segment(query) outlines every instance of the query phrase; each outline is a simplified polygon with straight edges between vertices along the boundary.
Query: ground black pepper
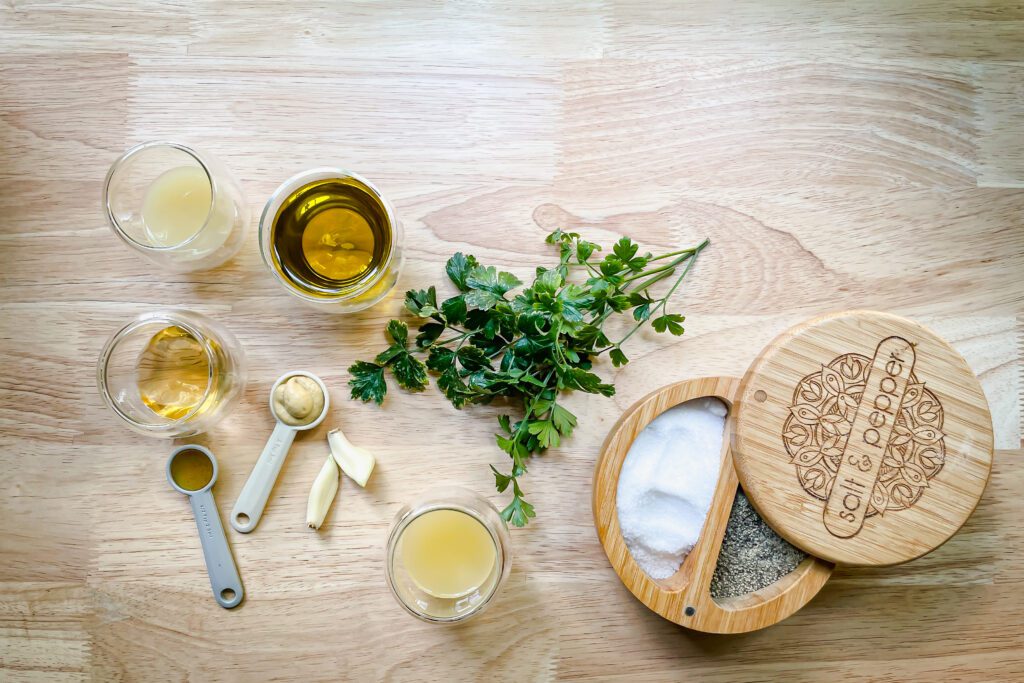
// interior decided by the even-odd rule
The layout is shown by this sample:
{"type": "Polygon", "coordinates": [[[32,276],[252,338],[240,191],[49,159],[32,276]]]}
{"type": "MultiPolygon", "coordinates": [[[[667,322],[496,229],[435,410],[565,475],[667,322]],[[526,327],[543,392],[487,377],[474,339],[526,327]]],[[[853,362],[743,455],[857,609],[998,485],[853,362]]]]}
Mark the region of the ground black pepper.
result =
{"type": "Polygon", "coordinates": [[[714,575],[710,587],[711,596],[716,599],[734,597],[750,593],[770,585],[795,569],[807,555],[777,535],[756,512],[740,488],[734,500],[714,575]]]}

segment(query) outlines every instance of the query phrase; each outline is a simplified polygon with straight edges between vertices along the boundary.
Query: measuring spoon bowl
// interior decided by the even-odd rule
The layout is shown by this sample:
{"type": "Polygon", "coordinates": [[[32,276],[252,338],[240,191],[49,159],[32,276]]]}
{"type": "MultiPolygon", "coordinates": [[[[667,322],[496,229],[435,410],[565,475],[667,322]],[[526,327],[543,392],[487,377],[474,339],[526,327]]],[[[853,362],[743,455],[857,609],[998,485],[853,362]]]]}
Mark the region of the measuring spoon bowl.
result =
{"type": "Polygon", "coordinates": [[[211,451],[201,446],[185,445],[174,450],[167,461],[166,470],[167,479],[173,488],[189,497],[200,538],[212,591],[215,599],[222,607],[229,609],[241,604],[244,594],[244,589],[226,537],[212,491],[218,472],[218,464],[211,451]]]}
{"type": "Polygon", "coordinates": [[[269,401],[270,411],[276,422],[273,432],[258,459],[235,504],[229,521],[232,527],[240,533],[248,533],[254,530],[260,520],[274,485],[297,432],[312,429],[323,421],[329,409],[329,394],[323,380],[308,371],[292,371],[280,376],[271,388],[269,401]],[[274,409],[273,398],[278,386],[289,379],[298,376],[308,377],[316,382],[323,394],[324,400],[323,409],[315,419],[307,424],[295,426],[284,423],[278,416],[274,409]]]}

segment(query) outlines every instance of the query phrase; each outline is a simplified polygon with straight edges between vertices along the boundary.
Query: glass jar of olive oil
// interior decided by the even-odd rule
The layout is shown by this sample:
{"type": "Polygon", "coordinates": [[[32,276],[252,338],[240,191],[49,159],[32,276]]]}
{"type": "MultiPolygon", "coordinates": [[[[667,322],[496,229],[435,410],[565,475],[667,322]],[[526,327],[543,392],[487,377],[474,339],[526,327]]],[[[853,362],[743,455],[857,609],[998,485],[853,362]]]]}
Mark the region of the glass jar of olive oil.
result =
{"type": "Polygon", "coordinates": [[[260,220],[259,230],[260,248],[264,262],[284,288],[303,301],[339,312],[355,312],[373,305],[386,296],[395,285],[402,265],[403,230],[391,205],[369,181],[355,174],[335,168],[318,168],[294,176],[282,184],[268,200],[260,220]]]}

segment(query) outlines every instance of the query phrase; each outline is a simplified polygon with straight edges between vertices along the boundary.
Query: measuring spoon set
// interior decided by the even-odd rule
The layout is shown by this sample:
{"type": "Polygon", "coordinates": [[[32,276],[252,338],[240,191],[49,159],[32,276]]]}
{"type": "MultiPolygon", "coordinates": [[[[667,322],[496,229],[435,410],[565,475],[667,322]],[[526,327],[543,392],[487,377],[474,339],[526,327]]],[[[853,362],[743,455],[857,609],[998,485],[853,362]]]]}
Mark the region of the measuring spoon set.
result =
{"type": "MultiPolygon", "coordinates": [[[[329,396],[325,383],[314,374],[304,371],[294,371],[283,374],[271,388],[270,409],[276,423],[274,430],[257,461],[236,502],[231,514],[230,523],[237,532],[248,533],[254,530],[260,520],[272,490],[297,432],[312,429],[324,421],[329,408],[329,396]],[[296,376],[306,377],[316,382],[323,394],[324,404],[318,416],[309,423],[297,426],[287,424],[278,416],[273,403],[274,392],[284,381],[296,376]]],[[[214,598],[220,606],[228,609],[236,607],[242,602],[244,590],[212,492],[219,470],[216,458],[209,449],[196,445],[183,445],[174,450],[167,461],[166,474],[171,487],[189,497],[200,539],[214,598]]]]}

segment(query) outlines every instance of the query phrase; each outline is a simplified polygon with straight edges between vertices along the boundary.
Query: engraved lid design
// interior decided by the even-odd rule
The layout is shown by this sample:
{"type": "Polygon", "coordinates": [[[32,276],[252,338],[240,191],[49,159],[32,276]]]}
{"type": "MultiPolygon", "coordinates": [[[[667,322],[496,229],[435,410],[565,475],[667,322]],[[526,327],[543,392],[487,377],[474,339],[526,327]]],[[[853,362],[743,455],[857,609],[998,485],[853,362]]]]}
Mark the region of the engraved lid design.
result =
{"type": "MultiPolygon", "coordinates": [[[[802,378],[794,393],[789,415],[783,427],[782,439],[801,485],[808,494],[823,501],[829,500],[865,389],[873,358],[853,353],[837,357],[818,371],[802,378]]],[[[941,471],[945,458],[942,406],[938,398],[911,373],[900,403],[895,407],[889,394],[881,393],[875,399],[876,406],[865,406],[866,419],[870,419],[871,409],[888,409],[895,417],[894,430],[887,443],[865,512],[865,517],[906,509],[915,504],[929,486],[928,481],[941,471]]]]}
{"type": "Polygon", "coordinates": [[[759,514],[785,538],[807,552],[833,562],[855,565],[885,565],[908,561],[939,546],[961,527],[978,503],[990,473],[993,441],[991,419],[981,386],[960,355],[935,334],[911,320],[867,310],[825,315],[784,332],[760,354],[742,380],[733,429],[733,452],[740,481],[759,514]]]}

